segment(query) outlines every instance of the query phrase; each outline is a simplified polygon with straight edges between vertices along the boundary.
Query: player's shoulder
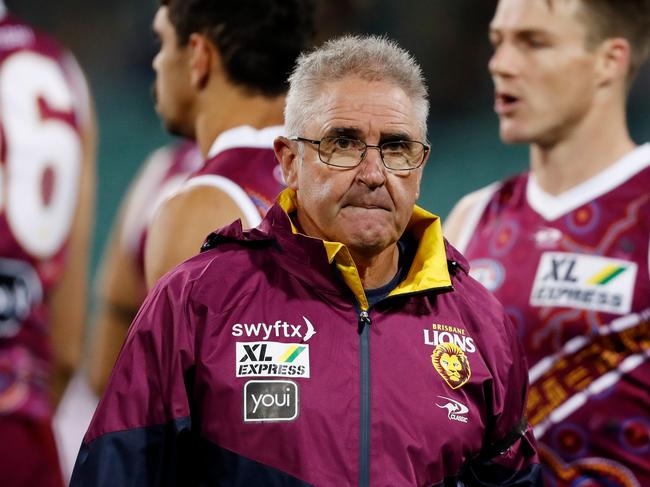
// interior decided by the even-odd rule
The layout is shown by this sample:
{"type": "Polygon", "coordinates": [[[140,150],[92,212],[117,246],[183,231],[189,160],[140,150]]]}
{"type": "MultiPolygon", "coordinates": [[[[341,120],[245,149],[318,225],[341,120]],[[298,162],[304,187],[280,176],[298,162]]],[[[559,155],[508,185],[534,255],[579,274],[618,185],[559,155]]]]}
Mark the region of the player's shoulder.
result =
{"type": "Polygon", "coordinates": [[[471,234],[483,211],[493,196],[502,186],[504,182],[498,181],[470,193],[464,196],[458,201],[444,221],[443,229],[446,238],[462,252],[465,250],[469,234],[471,234]]]}
{"type": "Polygon", "coordinates": [[[462,218],[472,211],[476,206],[489,199],[504,185],[505,181],[497,181],[471,192],[463,196],[455,205],[449,215],[448,219],[455,218],[462,218]]]}
{"type": "Polygon", "coordinates": [[[207,216],[218,209],[220,204],[222,207],[227,204],[227,194],[221,188],[214,185],[206,184],[202,184],[202,180],[195,178],[189,178],[184,181],[161,202],[161,211],[168,213],[168,215],[177,215],[181,216],[185,215],[189,218],[200,218],[202,214],[207,216]],[[207,211],[212,208],[212,212],[207,211]]]}
{"type": "Polygon", "coordinates": [[[13,85],[15,90],[27,91],[45,86],[53,93],[58,93],[58,97],[70,97],[79,123],[88,127],[94,126],[94,112],[86,76],[72,52],[57,38],[7,13],[0,21],[0,64],[3,70],[4,84],[13,85]]]}
{"type": "MultiPolygon", "coordinates": [[[[178,265],[162,278],[160,282],[174,283],[182,282],[184,286],[189,284],[193,288],[192,295],[193,300],[200,300],[203,295],[220,295],[213,293],[214,289],[233,289],[244,292],[251,287],[251,282],[255,282],[255,277],[259,272],[264,272],[273,265],[273,257],[269,251],[272,246],[273,236],[259,227],[251,229],[244,229],[240,220],[238,220],[210,234],[206,239],[199,254],[193,256],[178,265]]],[[[179,287],[175,283],[172,287],[179,287]]]]}
{"type": "Polygon", "coordinates": [[[44,57],[48,57],[59,60],[67,52],[66,47],[54,36],[44,32],[32,25],[10,14],[6,14],[0,21],[0,51],[5,53],[9,52],[34,53],[44,57]]]}

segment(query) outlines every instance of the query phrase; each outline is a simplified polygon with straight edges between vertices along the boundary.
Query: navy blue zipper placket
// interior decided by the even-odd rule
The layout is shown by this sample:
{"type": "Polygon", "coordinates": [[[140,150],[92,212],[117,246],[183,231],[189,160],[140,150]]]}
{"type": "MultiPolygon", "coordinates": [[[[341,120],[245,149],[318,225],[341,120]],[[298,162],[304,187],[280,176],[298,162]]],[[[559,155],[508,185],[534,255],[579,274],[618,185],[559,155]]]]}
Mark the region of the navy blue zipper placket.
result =
{"type": "Polygon", "coordinates": [[[371,320],[369,314],[370,308],[362,311],[359,307],[358,312],[358,331],[360,343],[360,439],[359,462],[359,487],[369,487],[370,463],[370,432],[371,428],[370,413],[370,330],[371,320]]]}

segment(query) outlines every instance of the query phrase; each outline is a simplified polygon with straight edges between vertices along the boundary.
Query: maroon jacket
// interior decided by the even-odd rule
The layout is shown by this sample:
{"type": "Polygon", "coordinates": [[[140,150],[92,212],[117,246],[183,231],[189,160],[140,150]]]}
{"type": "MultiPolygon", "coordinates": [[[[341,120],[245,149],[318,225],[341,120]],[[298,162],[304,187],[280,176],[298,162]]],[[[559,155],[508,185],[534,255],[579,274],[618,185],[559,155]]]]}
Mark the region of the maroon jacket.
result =
{"type": "Polygon", "coordinates": [[[498,302],[467,274],[464,259],[444,243],[438,218],[417,208],[407,231],[420,242],[408,275],[387,297],[369,309],[346,247],[297,234],[287,215],[296,207],[292,191],[284,191],[259,227],[245,232],[237,222],[209,236],[202,253],[180,265],[158,283],[136,318],[107,389],[82,445],[71,485],[145,485],[404,486],[491,485],[540,485],[534,442],[522,416],[527,384],[526,367],[515,335],[498,302]]]}

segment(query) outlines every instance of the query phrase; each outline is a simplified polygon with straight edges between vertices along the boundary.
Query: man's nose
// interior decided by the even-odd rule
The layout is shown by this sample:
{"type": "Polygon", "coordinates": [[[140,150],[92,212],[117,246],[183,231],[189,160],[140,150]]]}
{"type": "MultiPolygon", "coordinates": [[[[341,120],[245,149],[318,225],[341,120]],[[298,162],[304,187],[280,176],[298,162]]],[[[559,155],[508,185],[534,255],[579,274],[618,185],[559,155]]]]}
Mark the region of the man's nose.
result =
{"type": "Polygon", "coordinates": [[[509,43],[504,42],[496,48],[488,63],[489,72],[494,76],[513,76],[517,74],[517,58],[518,56],[515,48],[509,43]]]}
{"type": "Polygon", "coordinates": [[[386,180],[386,168],[383,163],[381,155],[381,149],[377,146],[368,146],[363,159],[359,166],[358,179],[371,188],[380,186],[384,184],[386,180]]]}

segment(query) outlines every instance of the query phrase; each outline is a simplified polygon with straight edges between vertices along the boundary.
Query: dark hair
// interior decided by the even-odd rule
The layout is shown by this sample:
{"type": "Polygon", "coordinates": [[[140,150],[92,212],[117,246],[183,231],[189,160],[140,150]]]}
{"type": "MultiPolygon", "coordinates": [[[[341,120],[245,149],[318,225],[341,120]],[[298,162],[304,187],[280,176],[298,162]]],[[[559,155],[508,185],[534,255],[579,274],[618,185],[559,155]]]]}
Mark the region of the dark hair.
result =
{"type": "Polygon", "coordinates": [[[609,38],[619,37],[627,39],[631,48],[630,67],[628,73],[628,81],[632,80],[640,67],[650,55],[650,0],[580,0],[580,7],[581,15],[587,26],[589,45],[594,46],[609,38]]]}
{"type": "Polygon", "coordinates": [[[276,96],[286,92],[288,87],[288,77],[299,53],[310,45],[314,32],[314,5],[312,0],[160,0],[161,5],[168,7],[169,19],[175,30],[180,47],[186,45],[192,33],[200,33],[206,36],[220,52],[229,80],[235,84],[243,86],[252,92],[268,96],[276,96]]]}

